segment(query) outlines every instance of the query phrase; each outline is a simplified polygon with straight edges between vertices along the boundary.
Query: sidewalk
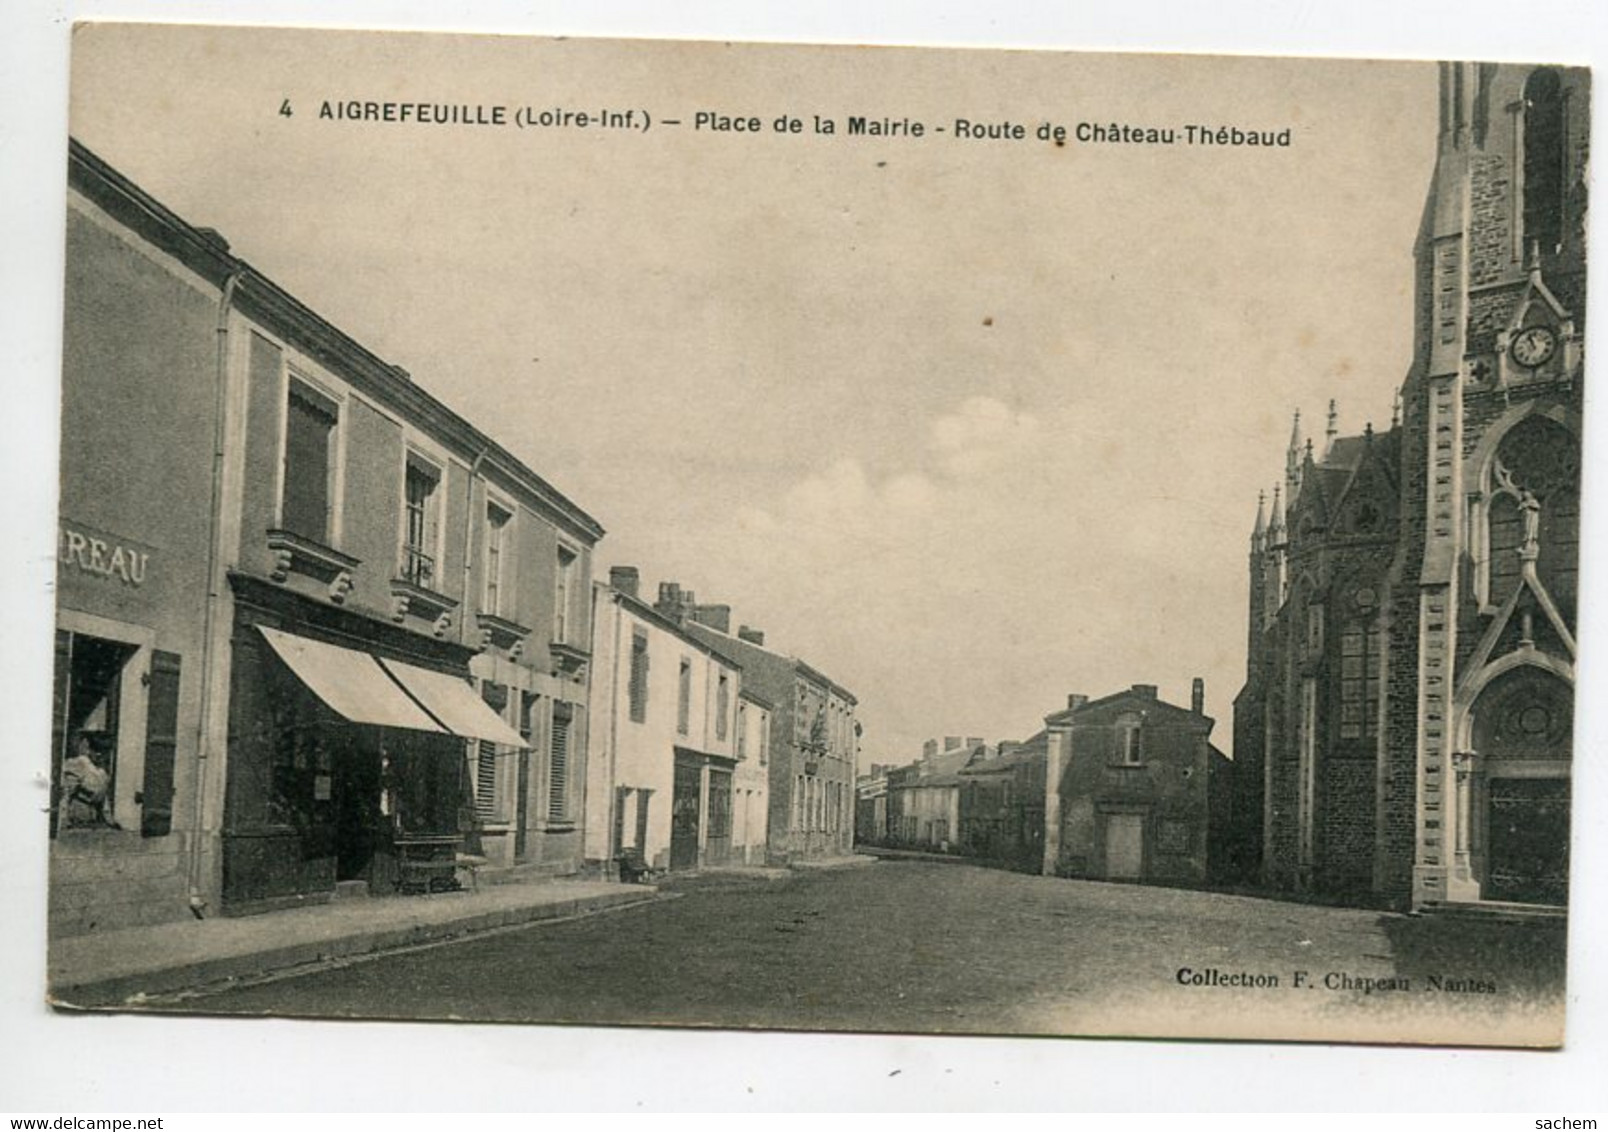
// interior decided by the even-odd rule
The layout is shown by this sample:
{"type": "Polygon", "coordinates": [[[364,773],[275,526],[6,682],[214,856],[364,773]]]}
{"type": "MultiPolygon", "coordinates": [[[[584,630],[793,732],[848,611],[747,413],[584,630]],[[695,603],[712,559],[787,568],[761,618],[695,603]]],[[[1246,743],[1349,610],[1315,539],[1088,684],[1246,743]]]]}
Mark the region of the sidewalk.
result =
{"type": "Polygon", "coordinates": [[[48,959],[49,998],[53,1005],[89,1008],[139,1003],[144,997],[247,979],[306,965],[443,940],[492,929],[576,916],[657,899],[658,891],[652,886],[576,880],[543,880],[527,883],[486,885],[479,891],[406,897],[350,898],[319,905],[252,916],[191,920],[52,940],[48,959]]]}
{"type": "Polygon", "coordinates": [[[791,869],[803,871],[861,867],[875,863],[876,857],[860,853],[843,856],[793,860],[789,865],[791,869]]]}

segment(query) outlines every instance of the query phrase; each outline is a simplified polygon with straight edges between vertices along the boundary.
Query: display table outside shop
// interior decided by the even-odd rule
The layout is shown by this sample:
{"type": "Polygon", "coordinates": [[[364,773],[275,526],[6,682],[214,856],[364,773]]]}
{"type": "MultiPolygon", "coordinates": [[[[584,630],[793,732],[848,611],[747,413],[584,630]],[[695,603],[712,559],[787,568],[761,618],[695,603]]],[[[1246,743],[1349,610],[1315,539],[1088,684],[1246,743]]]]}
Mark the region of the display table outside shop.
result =
{"type": "Polygon", "coordinates": [[[427,895],[433,892],[458,890],[461,886],[457,879],[457,872],[461,868],[469,873],[471,890],[478,890],[478,868],[485,863],[485,858],[462,853],[463,837],[453,834],[428,835],[420,834],[397,834],[393,841],[397,874],[396,887],[399,894],[416,892],[427,895]]]}

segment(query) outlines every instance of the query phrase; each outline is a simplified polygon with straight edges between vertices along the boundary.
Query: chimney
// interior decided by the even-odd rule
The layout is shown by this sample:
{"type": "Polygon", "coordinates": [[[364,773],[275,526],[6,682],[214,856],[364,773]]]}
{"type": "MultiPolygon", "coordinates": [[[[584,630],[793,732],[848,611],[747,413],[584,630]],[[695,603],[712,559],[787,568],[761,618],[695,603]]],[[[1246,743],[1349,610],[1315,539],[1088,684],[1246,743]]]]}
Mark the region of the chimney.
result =
{"type": "Polygon", "coordinates": [[[1072,693],[1067,696],[1067,710],[1075,710],[1082,707],[1088,700],[1088,696],[1084,694],[1072,693]]]}
{"type": "Polygon", "coordinates": [[[949,752],[960,748],[962,741],[962,737],[958,736],[945,736],[943,746],[944,752],[949,752]]]}
{"type": "Polygon", "coordinates": [[[746,625],[740,625],[737,635],[739,639],[748,643],[758,646],[763,647],[765,643],[765,635],[763,631],[746,625]]]}
{"type": "Polygon", "coordinates": [[[1192,681],[1191,702],[1191,710],[1198,715],[1204,715],[1204,679],[1196,676],[1192,681]]]}
{"type": "Polygon", "coordinates": [[[730,633],[731,606],[726,604],[694,605],[691,614],[692,621],[723,633],[730,633]]]}
{"type": "Polygon", "coordinates": [[[1158,689],[1156,685],[1146,684],[1134,684],[1131,689],[1132,693],[1141,698],[1152,700],[1157,700],[1158,689]]]}
{"type": "Polygon", "coordinates": [[[965,741],[965,745],[967,749],[974,750],[978,747],[985,745],[985,740],[980,737],[967,737],[965,741]]]}
{"type": "Polygon", "coordinates": [[[938,740],[934,739],[926,740],[923,746],[923,760],[929,760],[933,758],[938,754],[938,740]]]}
{"type": "Polygon", "coordinates": [[[610,586],[632,598],[639,598],[640,572],[635,566],[615,566],[610,568],[609,575],[609,582],[610,586]]]}

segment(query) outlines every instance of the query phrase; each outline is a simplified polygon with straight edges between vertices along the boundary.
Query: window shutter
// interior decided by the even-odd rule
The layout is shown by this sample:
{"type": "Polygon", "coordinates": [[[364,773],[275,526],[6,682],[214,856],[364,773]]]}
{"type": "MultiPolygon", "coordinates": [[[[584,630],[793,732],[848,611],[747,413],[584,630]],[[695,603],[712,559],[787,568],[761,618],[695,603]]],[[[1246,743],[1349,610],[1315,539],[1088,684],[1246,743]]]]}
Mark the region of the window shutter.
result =
{"type": "Polygon", "coordinates": [[[561,822],[568,818],[568,764],[569,744],[572,710],[567,703],[554,704],[550,742],[548,821],[561,822]]]}
{"type": "Polygon", "coordinates": [[[147,837],[168,836],[172,828],[181,662],[180,654],[154,650],[150,673],[141,815],[141,835],[147,837]]]}
{"type": "Polygon", "coordinates": [[[62,762],[65,758],[66,733],[71,671],[72,636],[68,631],[57,630],[55,637],[54,682],[50,819],[50,837],[56,836],[61,799],[62,762]]]}

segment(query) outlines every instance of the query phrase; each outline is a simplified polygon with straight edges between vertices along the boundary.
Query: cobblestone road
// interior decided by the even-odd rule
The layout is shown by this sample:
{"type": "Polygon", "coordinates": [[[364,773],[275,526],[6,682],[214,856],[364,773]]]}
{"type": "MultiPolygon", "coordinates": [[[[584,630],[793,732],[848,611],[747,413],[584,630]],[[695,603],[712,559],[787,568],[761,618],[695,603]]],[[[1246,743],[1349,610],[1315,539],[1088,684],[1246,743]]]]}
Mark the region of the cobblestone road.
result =
{"type": "Polygon", "coordinates": [[[1446,1041],[1423,1026],[1450,1025],[1473,1041],[1535,1042],[1561,1022],[1562,931],[1552,925],[1466,924],[1197,892],[1027,876],[950,863],[883,861],[869,867],[795,875],[776,881],[710,876],[678,881],[676,898],[616,913],[487,936],[174,1003],[172,1008],[229,1013],[973,1033],[1063,1033],[1378,1038],[1392,1034],[1446,1041]],[[1495,990],[1433,990],[1429,978],[1488,984],[1495,990]],[[1248,987],[1231,981],[1241,976],[1276,979],[1278,986],[1248,987]],[[1183,968],[1199,976],[1213,986],[1180,983],[1183,968]]]}

